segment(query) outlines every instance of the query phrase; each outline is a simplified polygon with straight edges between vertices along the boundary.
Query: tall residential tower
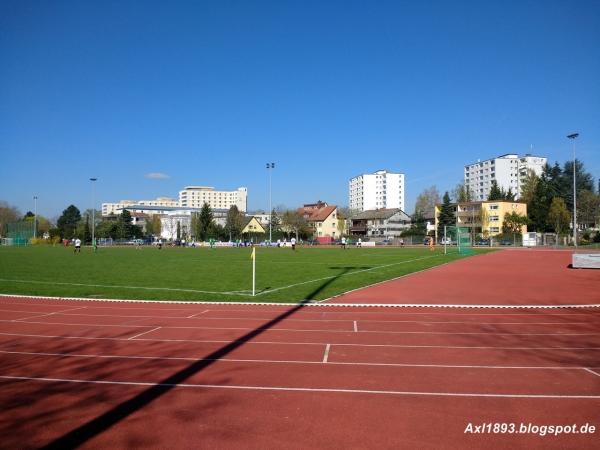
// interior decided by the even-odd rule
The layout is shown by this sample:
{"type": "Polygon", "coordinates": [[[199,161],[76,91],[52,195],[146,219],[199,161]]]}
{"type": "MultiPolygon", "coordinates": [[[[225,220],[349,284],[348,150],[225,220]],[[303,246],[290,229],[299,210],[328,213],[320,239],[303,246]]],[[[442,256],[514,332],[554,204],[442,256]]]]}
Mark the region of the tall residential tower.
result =
{"type": "Polygon", "coordinates": [[[464,184],[471,191],[472,200],[477,201],[487,200],[491,187],[492,180],[496,180],[498,186],[506,191],[510,188],[512,192],[516,194],[516,199],[519,199],[522,193],[521,191],[523,182],[529,170],[532,170],[536,175],[540,176],[547,162],[547,158],[527,154],[521,158],[516,154],[506,154],[495,158],[466,165],[464,169],[464,184]]]}
{"type": "Polygon", "coordinates": [[[404,174],[400,173],[393,173],[386,170],[380,170],[371,174],[362,174],[354,177],[349,180],[349,205],[350,209],[360,211],[372,210],[385,208],[387,209],[398,208],[404,211],[404,200],[405,196],[404,187],[404,174]]]}

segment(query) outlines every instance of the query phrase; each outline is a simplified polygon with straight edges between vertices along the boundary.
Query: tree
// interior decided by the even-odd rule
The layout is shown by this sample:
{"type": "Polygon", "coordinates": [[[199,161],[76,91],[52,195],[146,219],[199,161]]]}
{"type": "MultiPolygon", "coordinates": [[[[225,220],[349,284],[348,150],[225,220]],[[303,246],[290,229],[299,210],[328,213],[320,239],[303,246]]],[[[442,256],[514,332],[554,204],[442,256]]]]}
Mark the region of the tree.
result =
{"type": "Polygon", "coordinates": [[[90,225],[91,219],[90,215],[85,217],[78,223],[75,233],[76,237],[78,237],[85,243],[91,242],[91,230],[90,225]]]}
{"type": "Polygon", "coordinates": [[[415,205],[415,214],[419,213],[423,215],[431,212],[436,208],[434,207],[440,203],[440,196],[438,190],[436,186],[431,186],[423,191],[417,198],[415,205]]]}
{"type": "Polygon", "coordinates": [[[504,195],[503,193],[499,187],[496,180],[494,179],[493,181],[492,179],[490,191],[488,195],[488,201],[499,201],[504,199],[504,195]]]}
{"type": "Polygon", "coordinates": [[[596,223],[600,223],[600,195],[595,194],[589,190],[583,190],[578,194],[577,201],[577,223],[585,227],[594,227],[596,223]]]}
{"type": "Polygon", "coordinates": [[[227,213],[225,229],[228,235],[230,240],[238,238],[241,234],[242,230],[243,219],[243,215],[238,209],[236,205],[232,205],[227,213]]]}
{"type": "Polygon", "coordinates": [[[427,233],[427,224],[422,214],[420,213],[415,213],[411,218],[411,225],[409,229],[402,231],[401,236],[425,236],[427,233]]]}
{"type": "Polygon", "coordinates": [[[308,223],[302,215],[296,211],[292,210],[289,210],[284,212],[282,219],[282,223],[283,227],[286,231],[295,233],[296,239],[298,239],[300,234],[307,235],[309,231],[308,223]]]}
{"type": "Polygon", "coordinates": [[[198,227],[198,232],[197,236],[203,241],[207,240],[210,228],[213,221],[213,215],[212,210],[208,204],[204,203],[199,216],[198,227]]]}
{"type": "MultiPolygon", "coordinates": [[[[559,191],[557,195],[564,199],[566,206],[569,211],[573,211],[573,161],[568,161],[564,163],[564,168],[558,181],[559,191]]],[[[583,162],[576,160],[575,168],[576,172],[576,185],[577,195],[579,196],[581,191],[586,190],[593,191],[594,187],[593,178],[591,174],[585,171],[583,162]]]]}
{"type": "Polygon", "coordinates": [[[521,215],[515,211],[505,215],[504,220],[502,225],[502,229],[503,233],[520,233],[523,226],[527,225],[528,221],[527,217],[521,215]]]}
{"type": "Polygon", "coordinates": [[[133,220],[131,214],[128,210],[124,209],[120,215],[119,215],[116,223],[115,232],[117,238],[122,239],[138,238],[143,235],[142,231],[140,227],[133,224],[133,220]]]}
{"type": "Polygon", "coordinates": [[[78,224],[81,219],[81,215],[79,210],[75,205],[71,205],[65,209],[62,214],[59,218],[57,222],[57,226],[61,231],[61,236],[66,239],[72,239],[75,235],[76,230],[78,224]]]}
{"type": "Polygon", "coordinates": [[[150,236],[161,236],[161,222],[159,214],[154,214],[146,218],[146,234],[150,236]]]}
{"type": "Polygon", "coordinates": [[[438,218],[438,226],[437,233],[438,237],[444,236],[444,227],[454,225],[455,221],[454,211],[450,203],[450,197],[447,190],[444,195],[443,200],[438,218]]]}
{"type": "Polygon", "coordinates": [[[542,174],[535,184],[531,198],[527,203],[529,221],[532,231],[541,232],[551,231],[553,228],[549,225],[548,214],[553,198],[560,196],[560,179],[562,172],[557,162],[553,167],[546,165],[544,168],[542,174]]]}
{"type": "Polygon", "coordinates": [[[4,201],[0,201],[0,237],[5,235],[6,231],[6,228],[9,223],[16,222],[21,215],[20,211],[15,207],[10,205],[4,201]]]}
{"type": "Polygon", "coordinates": [[[556,234],[562,234],[564,230],[568,228],[571,220],[571,216],[567,209],[565,202],[562,198],[558,197],[554,197],[552,200],[548,215],[548,221],[549,225],[553,228],[556,234]]]}
{"type": "Polygon", "coordinates": [[[116,220],[104,219],[99,223],[95,229],[95,236],[98,238],[109,238],[116,237],[117,233],[117,224],[116,220]]]}
{"type": "Polygon", "coordinates": [[[466,202],[472,202],[472,197],[469,186],[459,182],[453,191],[453,197],[457,202],[461,203],[466,202]]]}
{"type": "Polygon", "coordinates": [[[529,169],[527,173],[521,186],[521,192],[520,201],[524,202],[529,204],[533,198],[537,184],[539,183],[540,179],[533,170],[529,169]]]}
{"type": "Polygon", "coordinates": [[[282,222],[280,217],[278,213],[277,213],[275,209],[273,209],[271,215],[271,229],[273,233],[279,231],[280,231],[282,222]]]}

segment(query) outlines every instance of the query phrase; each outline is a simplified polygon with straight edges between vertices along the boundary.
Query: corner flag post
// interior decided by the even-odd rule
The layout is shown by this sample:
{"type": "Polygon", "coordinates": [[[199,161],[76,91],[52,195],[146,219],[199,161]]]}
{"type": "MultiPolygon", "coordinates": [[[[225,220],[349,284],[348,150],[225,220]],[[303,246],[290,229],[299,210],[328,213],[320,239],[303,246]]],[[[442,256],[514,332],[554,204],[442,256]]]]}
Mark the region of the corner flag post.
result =
{"type": "Polygon", "coordinates": [[[255,287],[256,283],[255,282],[256,276],[256,272],[255,265],[256,259],[255,252],[256,248],[254,246],[251,254],[252,264],[252,296],[255,296],[255,287]]]}

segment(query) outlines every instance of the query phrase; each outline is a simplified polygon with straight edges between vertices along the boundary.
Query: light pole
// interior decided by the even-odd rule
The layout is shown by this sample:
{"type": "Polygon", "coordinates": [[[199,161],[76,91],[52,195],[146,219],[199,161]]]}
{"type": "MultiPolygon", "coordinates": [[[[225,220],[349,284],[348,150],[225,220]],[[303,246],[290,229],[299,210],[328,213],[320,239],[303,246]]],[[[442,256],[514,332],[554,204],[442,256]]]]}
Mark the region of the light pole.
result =
{"type": "Polygon", "coordinates": [[[269,173],[269,245],[272,241],[272,197],[271,192],[272,194],[271,185],[272,187],[271,176],[271,172],[273,168],[274,170],[275,165],[276,164],[272,162],[266,164],[266,167],[269,173]]]}
{"type": "Polygon", "coordinates": [[[91,178],[89,179],[92,183],[92,245],[95,249],[94,245],[95,243],[95,183],[97,180],[97,178],[91,178]]]}
{"type": "Polygon", "coordinates": [[[574,247],[577,248],[577,221],[576,216],[577,212],[576,203],[576,167],[575,144],[575,140],[579,135],[579,133],[574,133],[567,136],[567,138],[571,139],[573,143],[573,233],[574,247]]]}
{"type": "Polygon", "coordinates": [[[34,205],[34,230],[33,237],[36,238],[37,236],[37,202],[38,196],[33,195],[34,205]]]}

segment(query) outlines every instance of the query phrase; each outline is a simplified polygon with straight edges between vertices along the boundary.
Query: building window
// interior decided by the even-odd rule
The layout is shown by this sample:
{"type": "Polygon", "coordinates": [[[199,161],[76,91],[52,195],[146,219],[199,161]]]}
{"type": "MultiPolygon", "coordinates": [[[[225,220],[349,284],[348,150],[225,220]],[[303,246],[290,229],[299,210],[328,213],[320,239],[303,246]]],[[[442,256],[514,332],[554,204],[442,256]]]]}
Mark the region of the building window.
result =
{"type": "Polygon", "coordinates": [[[490,205],[489,209],[492,210],[496,210],[498,209],[498,205],[497,204],[494,204],[490,205]]]}

